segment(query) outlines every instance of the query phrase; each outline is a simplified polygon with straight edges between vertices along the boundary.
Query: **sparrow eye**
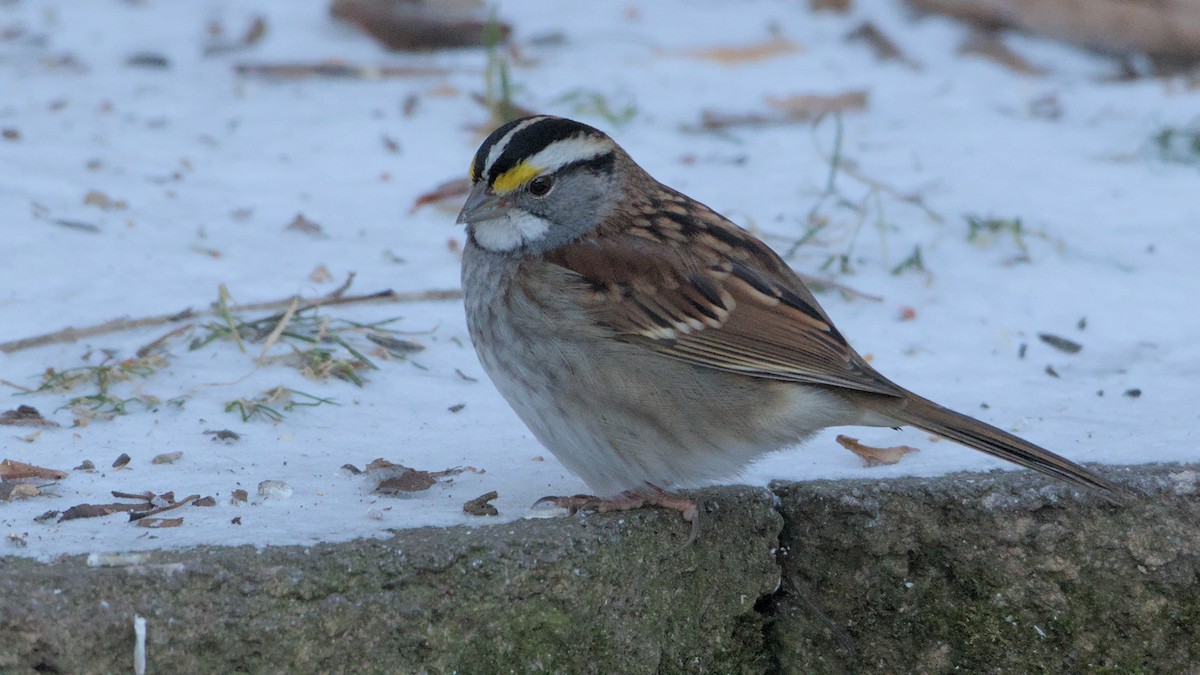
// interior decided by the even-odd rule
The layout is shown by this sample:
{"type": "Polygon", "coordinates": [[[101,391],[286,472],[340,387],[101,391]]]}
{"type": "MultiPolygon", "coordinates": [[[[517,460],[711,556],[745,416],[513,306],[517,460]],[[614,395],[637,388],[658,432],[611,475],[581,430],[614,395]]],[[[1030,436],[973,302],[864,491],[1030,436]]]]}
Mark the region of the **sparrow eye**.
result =
{"type": "Polygon", "coordinates": [[[552,177],[545,175],[535,177],[529,184],[528,189],[533,196],[540,197],[544,196],[549,193],[553,186],[554,182],[552,177]]]}

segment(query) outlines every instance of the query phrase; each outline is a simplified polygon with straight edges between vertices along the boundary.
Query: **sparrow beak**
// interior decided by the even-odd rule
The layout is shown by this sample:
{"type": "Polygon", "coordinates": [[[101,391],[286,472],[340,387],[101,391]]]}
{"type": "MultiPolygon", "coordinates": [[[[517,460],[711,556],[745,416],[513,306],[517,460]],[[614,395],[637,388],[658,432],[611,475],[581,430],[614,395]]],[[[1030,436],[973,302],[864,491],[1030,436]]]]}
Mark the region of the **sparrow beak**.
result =
{"type": "Polygon", "coordinates": [[[485,182],[481,182],[474,185],[469,193],[457,220],[457,224],[470,224],[500,218],[508,213],[510,205],[505,199],[490,192],[485,182]]]}

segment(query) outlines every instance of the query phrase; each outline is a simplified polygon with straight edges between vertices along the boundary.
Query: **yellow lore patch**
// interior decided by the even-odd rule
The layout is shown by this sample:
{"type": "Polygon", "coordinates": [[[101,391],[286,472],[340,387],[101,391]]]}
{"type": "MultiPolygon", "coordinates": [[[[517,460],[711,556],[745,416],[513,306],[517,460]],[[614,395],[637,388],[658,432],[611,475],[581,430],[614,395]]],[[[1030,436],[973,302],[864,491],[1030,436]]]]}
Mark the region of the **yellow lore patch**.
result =
{"type": "Polygon", "coordinates": [[[504,194],[512,191],[522,186],[540,173],[539,169],[525,162],[521,162],[515,166],[496,177],[492,182],[493,191],[498,194],[504,194]]]}

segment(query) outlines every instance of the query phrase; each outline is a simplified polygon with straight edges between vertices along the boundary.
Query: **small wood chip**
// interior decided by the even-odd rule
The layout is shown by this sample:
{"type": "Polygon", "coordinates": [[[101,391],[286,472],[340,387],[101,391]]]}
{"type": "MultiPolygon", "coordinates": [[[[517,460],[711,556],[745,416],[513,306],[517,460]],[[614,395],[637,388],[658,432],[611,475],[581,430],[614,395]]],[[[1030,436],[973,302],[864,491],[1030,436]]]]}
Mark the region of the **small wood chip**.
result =
{"type": "Polygon", "coordinates": [[[1072,354],[1080,352],[1083,348],[1081,344],[1072,340],[1048,333],[1039,333],[1038,336],[1040,340],[1058,350],[1067,353],[1072,354]]]}
{"type": "Polygon", "coordinates": [[[353,464],[348,463],[343,465],[342,465],[341,469],[345,470],[352,475],[358,475],[363,472],[353,464]]]}
{"type": "Polygon", "coordinates": [[[181,517],[175,518],[142,518],[137,521],[137,525],[140,527],[155,529],[177,527],[181,526],[185,520],[181,517]]]}
{"type": "Polygon", "coordinates": [[[230,444],[239,440],[240,440],[240,435],[233,431],[225,429],[227,430],[206,430],[202,433],[205,435],[211,436],[214,442],[221,441],[230,444]]]}
{"type": "Polygon", "coordinates": [[[489,502],[497,498],[499,494],[495,491],[490,491],[474,499],[467,501],[463,506],[463,511],[471,515],[480,516],[495,516],[499,515],[497,508],[489,502]]]}
{"type": "Polygon", "coordinates": [[[368,333],[366,337],[372,342],[378,345],[384,349],[390,354],[398,358],[404,358],[409,354],[421,351],[425,349],[424,345],[417,342],[396,338],[382,334],[368,333]]]}
{"type": "Polygon", "coordinates": [[[146,508],[147,504],[114,503],[110,504],[82,504],[71,507],[62,513],[59,522],[76,519],[84,518],[101,517],[121,512],[128,512],[146,508]]]}
{"type": "Polygon", "coordinates": [[[89,471],[94,471],[95,467],[94,463],[90,460],[84,459],[81,464],[77,466],[72,470],[89,471]]]}
{"type": "Polygon", "coordinates": [[[230,522],[234,525],[242,525],[241,516],[237,516],[233,518],[232,518],[230,522]]]}
{"type": "Polygon", "coordinates": [[[897,464],[907,454],[920,451],[912,446],[898,446],[881,448],[861,444],[857,439],[842,435],[838,435],[835,440],[845,448],[862,458],[866,467],[872,467],[897,464]]]}
{"type": "Polygon", "coordinates": [[[285,227],[285,231],[290,231],[297,232],[311,236],[321,238],[326,236],[323,231],[322,227],[318,224],[306,218],[302,213],[298,213],[294,219],[285,227]]]}
{"type": "Polygon", "coordinates": [[[1124,396],[1132,398],[1138,398],[1142,395],[1142,391],[1138,388],[1131,388],[1122,393],[1124,396]]]}
{"type": "Polygon", "coordinates": [[[201,498],[194,501],[192,506],[203,507],[211,507],[216,506],[216,501],[214,497],[210,496],[206,496],[201,498]]]}
{"type": "Polygon", "coordinates": [[[40,515],[35,517],[34,520],[36,522],[44,522],[56,518],[60,516],[60,512],[56,510],[52,510],[44,512],[40,515]]]}
{"type": "Polygon", "coordinates": [[[126,466],[131,461],[131,457],[126,453],[121,453],[116,460],[112,463],[112,467],[117,468],[122,468],[126,466]]]}
{"type": "Polygon", "coordinates": [[[428,472],[407,468],[402,474],[383,479],[373,491],[377,494],[388,496],[395,496],[402,493],[409,493],[427,490],[438,481],[428,472]]]}
{"type": "Polygon", "coordinates": [[[0,461],[0,480],[13,480],[33,478],[53,480],[61,480],[67,478],[67,472],[45,468],[9,459],[0,461]]]}
{"type": "Polygon", "coordinates": [[[159,454],[152,458],[151,463],[154,464],[170,464],[180,459],[183,455],[183,451],[173,451],[171,452],[159,454]]]}
{"type": "Polygon", "coordinates": [[[6,411],[0,415],[0,425],[11,426],[29,426],[56,427],[61,426],[56,422],[44,418],[37,409],[31,406],[21,405],[14,410],[10,410],[6,411]]]}
{"type": "Polygon", "coordinates": [[[448,407],[448,411],[452,413],[457,413],[464,409],[466,404],[464,403],[459,403],[448,407]]]}
{"type": "Polygon", "coordinates": [[[1053,366],[1048,363],[1045,368],[1045,373],[1050,376],[1056,378],[1060,378],[1059,374],[1053,366]]]}
{"type": "Polygon", "coordinates": [[[21,483],[5,481],[0,481],[0,500],[14,501],[20,499],[25,499],[38,496],[42,494],[40,488],[34,485],[27,483],[21,483]]]}

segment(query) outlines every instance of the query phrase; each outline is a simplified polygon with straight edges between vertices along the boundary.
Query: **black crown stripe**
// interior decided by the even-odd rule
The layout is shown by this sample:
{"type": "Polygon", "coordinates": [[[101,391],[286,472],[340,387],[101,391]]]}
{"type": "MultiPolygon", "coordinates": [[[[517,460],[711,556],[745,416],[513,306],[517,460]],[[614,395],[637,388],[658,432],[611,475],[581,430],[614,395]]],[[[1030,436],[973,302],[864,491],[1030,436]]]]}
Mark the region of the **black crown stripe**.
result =
{"type": "MultiPolygon", "coordinates": [[[[491,167],[486,170],[488,183],[515,166],[522,160],[532,156],[556,142],[574,137],[585,136],[605,137],[603,133],[592,127],[569,119],[554,117],[546,117],[520,130],[510,141],[491,167]]],[[[484,149],[498,142],[499,138],[490,138],[480,150],[484,159],[479,159],[478,153],[476,161],[485,161],[487,154],[484,149]]],[[[511,129],[512,123],[500,129],[511,129]]]]}
{"type": "Polygon", "coordinates": [[[472,161],[470,170],[472,182],[477,182],[481,179],[486,168],[485,164],[490,150],[514,128],[529,118],[521,118],[509,122],[499,127],[490,134],[479,147],[472,161]]]}

